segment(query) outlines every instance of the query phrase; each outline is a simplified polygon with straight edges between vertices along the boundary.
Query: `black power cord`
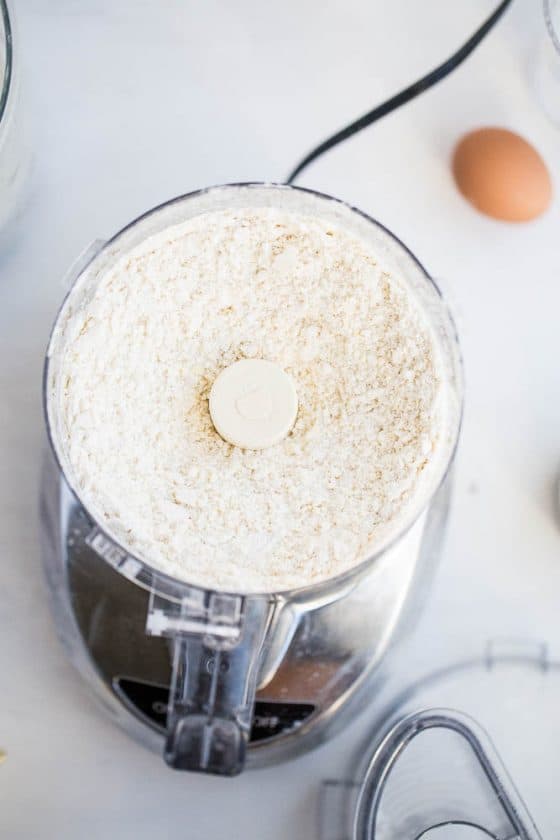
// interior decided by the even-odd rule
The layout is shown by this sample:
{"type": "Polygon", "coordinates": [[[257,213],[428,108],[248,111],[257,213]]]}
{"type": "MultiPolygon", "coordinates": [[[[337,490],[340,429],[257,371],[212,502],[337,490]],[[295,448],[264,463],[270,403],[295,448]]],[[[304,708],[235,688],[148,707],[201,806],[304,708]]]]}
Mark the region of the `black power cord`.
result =
{"type": "Polygon", "coordinates": [[[291,184],[310,163],[329,150],[350,137],[408,102],[441,81],[460,65],[474,50],[499,20],[513,0],[503,0],[497,8],[463,46],[446,61],[414,83],[370,111],[323,142],[310,152],[294,169],[287,180],[286,184],[291,184]]]}

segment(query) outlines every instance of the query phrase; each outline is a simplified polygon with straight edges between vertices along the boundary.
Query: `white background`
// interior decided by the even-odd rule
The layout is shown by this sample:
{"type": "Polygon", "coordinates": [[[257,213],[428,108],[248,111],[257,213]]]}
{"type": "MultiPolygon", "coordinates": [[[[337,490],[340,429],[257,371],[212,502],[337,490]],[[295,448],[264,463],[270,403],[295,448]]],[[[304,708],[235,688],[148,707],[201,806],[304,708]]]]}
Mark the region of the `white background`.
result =
{"type": "MultiPolygon", "coordinates": [[[[94,239],[110,235],[137,214],[174,195],[219,182],[284,178],[294,163],[319,140],[446,58],[494,7],[488,0],[393,0],[283,0],[280,4],[247,0],[20,0],[16,7],[25,86],[22,106],[27,112],[35,157],[27,202],[15,226],[5,233],[0,253],[0,745],[9,755],[0,769],[0,837],[12,840],[124,840],[158,838],[314,838],[319,780],[342,773],[369,716],[324,748],[295,762],[228,781],[174,774],[156,757],[129,740],[100,713],[58,646],[47,604],[38,548],[37,483],[43,437],[40,397],[42,359],[49,329],[63,292],[62,278],[73,260],[94,239]]],[[[465,65],[440,86],[323,158],[299,182],[349,200],[393,228],[443,284],[458,312],[467,372],[467,406],[449,537],[430,606],[408,652],[415,671],[481,646],[491,636],[513,635],[554,641],[560,637],[560,539],[553,506],[553,488],[560,455],[559,326],[560,292],[560,217],[558,199],[543,219],[515,227],[480,217],[456,192],[448,167],[452,145],[465,130],[488,123],[519,130],[538,147],[557,181],[560,168],[560,134],[540,112],[531,87],[531,62],[541,28],[539,0],[515,0],[512,10],[465,65]]]]}

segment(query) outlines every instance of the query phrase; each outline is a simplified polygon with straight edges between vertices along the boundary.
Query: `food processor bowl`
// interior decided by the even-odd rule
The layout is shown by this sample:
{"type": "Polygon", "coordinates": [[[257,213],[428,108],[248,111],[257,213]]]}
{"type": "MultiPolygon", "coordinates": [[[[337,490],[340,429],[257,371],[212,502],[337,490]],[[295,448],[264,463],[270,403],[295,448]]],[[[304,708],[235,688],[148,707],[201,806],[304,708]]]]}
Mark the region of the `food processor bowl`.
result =
{"type": "Polygon", "coordinates": [[[165,732],[164,758],[172,767],[228,775],[238,773],[245,764],[258,765],[280,760],[318,743],[351,716],[364,689],[418,609],[439,550],[448,503],[451,466],[458,438],[462,406],[462,368],[454,324],[439,290],[410,251],[382,225],[339,200],[300,188],[268,184],[243,184],[211,188],[177,198],[139,217],[106,243],[97,244],[73,271],[72,285],[58,315],[48,347],[44,376],[44,402],[51,452],[46,463],[42,495],[45,561],[62,633],[77,663],[123,721],[123,705],[157,736],[147,739],[158,747],[165,732]],[[401,273],[429,321],[441,359],[447,403],[447,436],[432,470],[428,491],[416,500],[400,530],[357,566],[336,577],[290,591],[254,593],[212,591],[168,576],[126,550],[84,504],[62,445],[57,407],[60,365],[74,312],[93,295],[100,277],[124,254],[155,233],[203,213],[250,207],[272,207],[317,217],[339,225],[372,245],[386,269],[401,273]],[[132,664],[131,639],[158,652],[158,665],[146,671],[141,663],[132,664]],[[99,621],[118,628],[100,643],[99,621]],[[130,615],[119,618],[124,603],[130,615]],[[115,650],[124,651],[118,662],[115,650]]]}

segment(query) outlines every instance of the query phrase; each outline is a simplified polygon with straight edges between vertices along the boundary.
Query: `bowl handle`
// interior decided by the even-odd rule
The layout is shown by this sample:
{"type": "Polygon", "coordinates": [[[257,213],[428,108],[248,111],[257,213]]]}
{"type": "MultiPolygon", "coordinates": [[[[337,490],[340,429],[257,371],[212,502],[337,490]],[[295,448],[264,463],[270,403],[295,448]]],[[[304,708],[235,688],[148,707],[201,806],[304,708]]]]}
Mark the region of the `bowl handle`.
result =
{"type": "Polygon", "coordinates": [[[167,733],[164,751],[165,760],[172,768],[228,776],[236,775],[243,770],[250,733],[258,672],[267,631],[273,616],[274,604],[265,597],[245,597],[190,589],[190,595],[179,603],[168,601],[156,595],[151,596],[147,627],[148,634],[169,636],[172,646],[172,671],[167,720],[167,733]]]}

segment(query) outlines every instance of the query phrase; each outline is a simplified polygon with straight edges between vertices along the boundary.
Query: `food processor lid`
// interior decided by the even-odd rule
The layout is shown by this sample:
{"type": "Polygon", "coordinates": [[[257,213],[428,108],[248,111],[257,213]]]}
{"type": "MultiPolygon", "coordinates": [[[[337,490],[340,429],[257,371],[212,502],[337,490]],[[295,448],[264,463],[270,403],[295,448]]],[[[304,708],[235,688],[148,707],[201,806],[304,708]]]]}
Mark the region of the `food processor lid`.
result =
{"type": "Polygon", "coordinates": [[[393,727],[373,755],[358,797],[354,833],[357,838],[409,838],[413,840],[481,840],[484,836],[504,840],[535,840],[539,835],[503,764],[485,732],[472,718],[452,710],[429,709],[407,716],[393,727]]]}
{"type": "Polygon", "coordinates": [[[560,660],[551,659],[546,645],[512,641],[491,641],[482,655],[452,665],[428,675],[402,692],[376,720],[371,736],[361,748],[359,780],[336,780],[323,783],[320,840],[485,840],[532,840],[557,836],[560,823],[560,804],[555,793],[555,782],[560,776],[560,717],[557,704],[560,697],[560,660]]]}

